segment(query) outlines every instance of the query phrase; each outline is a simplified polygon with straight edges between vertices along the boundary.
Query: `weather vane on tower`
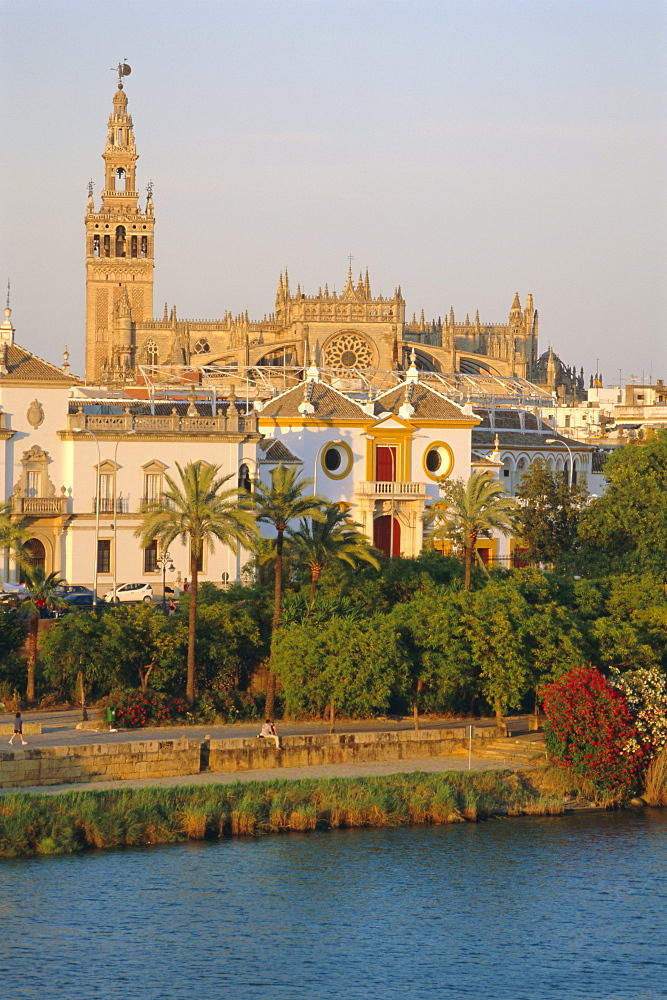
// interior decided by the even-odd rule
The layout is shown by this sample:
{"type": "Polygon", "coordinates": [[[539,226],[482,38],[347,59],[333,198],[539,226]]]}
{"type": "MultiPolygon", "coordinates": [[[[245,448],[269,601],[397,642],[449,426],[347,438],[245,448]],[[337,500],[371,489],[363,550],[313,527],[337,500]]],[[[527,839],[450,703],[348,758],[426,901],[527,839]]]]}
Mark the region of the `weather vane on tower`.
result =
{"type": "Polygon", "coordinates": [[[119,63],[117,67],[111,68],[111,71],[118,73],[118,89],[123,89],[122,78],[131,74],[131,68],[129,64],[125,61],[119,63]]]}

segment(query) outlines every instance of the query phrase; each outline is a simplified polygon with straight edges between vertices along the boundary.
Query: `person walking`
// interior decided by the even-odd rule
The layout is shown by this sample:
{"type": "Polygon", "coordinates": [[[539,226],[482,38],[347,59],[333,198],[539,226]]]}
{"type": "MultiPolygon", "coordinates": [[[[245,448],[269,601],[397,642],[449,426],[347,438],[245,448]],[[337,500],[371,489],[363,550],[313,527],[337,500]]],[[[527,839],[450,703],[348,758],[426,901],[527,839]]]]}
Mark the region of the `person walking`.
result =
{"type": "Polygon", "coordinates": [[[274,722],[268,718],[263,725],[258,737],[258,738],[273,739],[275,742],[276,749],[281,750],[280,740],[274,722]]]}
{"type": "Polygon", "coordinates": [[[14,723],[14,732],[9,741],[9,745],[13,746],[13,742],[16,736],[20,736],[22,745],[28,745],[23,736],[23,721],[20,712],[16,712],[14,723]]]}

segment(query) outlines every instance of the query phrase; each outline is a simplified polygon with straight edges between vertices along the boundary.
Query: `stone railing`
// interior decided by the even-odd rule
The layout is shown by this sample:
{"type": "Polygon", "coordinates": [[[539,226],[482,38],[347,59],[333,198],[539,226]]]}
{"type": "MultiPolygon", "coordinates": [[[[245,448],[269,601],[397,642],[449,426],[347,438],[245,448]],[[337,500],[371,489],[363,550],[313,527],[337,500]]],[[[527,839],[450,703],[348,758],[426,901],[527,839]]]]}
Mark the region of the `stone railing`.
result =
{"type": "Polygon", "coordinates": [[[39,497],[22,497],[13,495],[11,498],[13,513],[28,516],[46,516],[67,514],[67,496],[39,497]]]}
{"type": "Polygon", "coordinates": [[[396,482],[374,481],[363,481],[357,484],[355,492],[359,495],[385,497],[397,499],[410,498],[422,498],[426,496],[426,484],[418,482],[396,482]]]}
{"type": "Polygon", "coordinates": [[[92,431],[94,433],[125,434],[131,431],[140,434],[172,434],[187,435],[214,434],[246,434],[257,433],[258,423],[258,413],[240,414],[234,409],[231,415],[221,411],[215,416],[197,416],[180,415],[176,412],[166,415],[134,414],[127,411],[121,414],[86,414],[82,410],[68,415],[67,429],[72,432],[92,431]]]}

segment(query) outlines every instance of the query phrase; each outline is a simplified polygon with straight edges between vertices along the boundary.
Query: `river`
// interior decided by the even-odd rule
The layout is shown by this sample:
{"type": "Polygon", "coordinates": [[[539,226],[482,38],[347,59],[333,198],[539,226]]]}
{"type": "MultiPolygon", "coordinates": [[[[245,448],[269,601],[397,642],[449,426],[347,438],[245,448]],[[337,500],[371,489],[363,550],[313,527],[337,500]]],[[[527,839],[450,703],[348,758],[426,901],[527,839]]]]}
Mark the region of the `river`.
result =
{"type": "Polygon", "coordinates": [[[497,820],[449,827],[342,831],[100,852],[85,855],[0,862],[1,962],[3,993],[13,1000],[252,1000],[426,1000],[432,998],[505,1000],[653,1000],[667,996],[667,810],[589,814],[553,818],[497,820]]]}

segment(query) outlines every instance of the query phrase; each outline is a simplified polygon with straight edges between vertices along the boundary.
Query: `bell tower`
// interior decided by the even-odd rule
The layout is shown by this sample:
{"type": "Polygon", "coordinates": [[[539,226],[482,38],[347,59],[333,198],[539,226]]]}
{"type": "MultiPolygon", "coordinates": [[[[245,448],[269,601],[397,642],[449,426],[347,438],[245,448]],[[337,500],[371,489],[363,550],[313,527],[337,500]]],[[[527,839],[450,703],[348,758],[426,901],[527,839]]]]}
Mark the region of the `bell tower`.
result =
{"type": "Polygon", "coordinates": [[[154,246],[154,222],[152,183],[148,184],[145,211],[141,210],[136,183],[136,151],[132,118],[127,109],[127,97],[123,88],[123,77],[132,72],[126,62],[118,65],[118,82],[108,123],[108,133],[104,153],[105,177],[99,210],[95,209],[92,180],[88,187],[88,201],[85,219],[86,237],[86,382],[98,382],[104,368],[122,379],[124,371],[130,378],[134,362],[133,325],[153,317],[154,246]]]}

